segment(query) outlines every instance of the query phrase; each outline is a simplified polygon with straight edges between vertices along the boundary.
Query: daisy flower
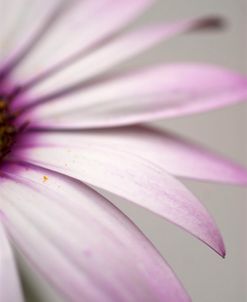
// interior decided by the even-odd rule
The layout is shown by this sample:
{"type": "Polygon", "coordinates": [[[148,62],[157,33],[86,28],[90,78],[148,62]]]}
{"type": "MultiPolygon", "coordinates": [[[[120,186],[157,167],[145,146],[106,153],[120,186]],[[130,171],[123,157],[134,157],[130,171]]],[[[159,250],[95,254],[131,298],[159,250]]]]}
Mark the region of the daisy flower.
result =
{"type": "Polygon", "coordinates": [[[172,24],[163,23],[149,25],[128,31],[127,26],[151,4],[151,0],[120,1],[100,0],[0,0],[1,25],[0,36],[1,45],[0,88],[0,300],[6,302],[22,302],[23,298],[11,246],[15,247],[44,279],[50,283],[65,301],[78,302],[117,302],[157,301],[183,302],[191,300],[172,271],[154,247],[130,220],[101,195],[96,190],[105,190],[147,209],[177,225],[204,242],[223,257],[225,252],[223,241],[214,221],[197,199],[176,177],[183,177],[236,184],[247,184],[247,174],[245,169],[171,133],[160,131],[141,124],[163,118],[168,118],[205,111],[233,104],[244,99],[247,94],[247,79],[237,73],[214,66],[195,64],[168,64],[122,72],[116,71],[115,67],[164,40],[184,32],[217,26],[217,19],[205,18],[180,21],[172,24]]]}

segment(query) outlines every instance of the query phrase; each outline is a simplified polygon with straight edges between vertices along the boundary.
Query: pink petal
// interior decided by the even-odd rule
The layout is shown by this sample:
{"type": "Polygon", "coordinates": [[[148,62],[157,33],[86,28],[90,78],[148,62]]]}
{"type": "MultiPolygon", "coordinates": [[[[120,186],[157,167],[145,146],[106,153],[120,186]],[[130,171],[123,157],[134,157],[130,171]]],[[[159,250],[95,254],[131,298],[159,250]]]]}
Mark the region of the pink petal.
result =
{"type": "MultiPolygon", "coordinates": [[[[0,302],[24,302],[23,297],[21,291],[20,284],[18,279],[17,272],[14,259],[10,245],[8,241],[7,236],[4,229],[2,223],[3,215],[0,211],[0,302]]],[[[1,196],[0,204],[6,200],[2,200],[2,194],[1,196]]]]}
{"type": "Polygon", "coordinates": [[[5,68],[8,70],[12,66],[16,64],[26,56],[26,55],[46,33],[59,18],[59,16],[63,13],[67,6],[65,5],[66,1],[62,0],[44,1],[46,0],[10,0],[8,1],[1,1],[0,5],[1,25],[0,35],[1,47],[1,65],[4,61],[6,64],[5,68]]]}
{"type": "MultiPolygon", "coordinates": [[[[45,81],[46,78],[41,77],[42,81],[40,85],[35,86],[29,93],[31,98],[37,99],[61,90],[61,87],[66,88],[96,76],[105,72],[117,65],[156,45],[163,40],[168,39],[185,32],[193,30],[201,29],[210,25],[209,22],[216,19],[209,18],[193,19],[167,24],[150,25],[126,34],[119,38],[114,39],[109,43],[85,56],[83,56],[77,60],[73,61],[65,66],[61,65],[68,68],[55,68],[55,75],[52,71],[47,73],[46,72],[47,81],[45,81]],[[57,69],[62,72],[56,73],[57,69]]],[[[22,71],[19,78],[21,79],[26,78],[24,70],[22,71]]],[[[39,60],[43,65],[43,60],[39,60]]],[[[33,69],[32,64],[29,68],[33,69]]]]}
{"type": "Polygon", "coordinates": [[[79,91],[71,95],[62,97],[56,100],[42,103],[27,113],[27,119],[38,121],[35,127],[48,128],[89,128],[112,127],[150,121],[163,118],[175,117],[200,112],[206,111],[230,105],[243,100],[247,97],[247,78],[231,71],[217,67],[205,65],[179,64],[175,65],[168,65],[136,73],[132,73],[79,91]]]}
{"type": "MultiPolygon", "coordinates": [[[[117,146],[113,148],[106,144],[95,144],[85,141],[74,145],[70,134],[60,134],[49,136],[48,132],[41,141],[18,151],[18,159],[26,161],[74,177],[94,186],[111,192],[152,211],[183,228],[206,243],[220,254],[224,256],[224,245],[219,232],[214,222],[205,209],[189,191],[178,181],[171,176],[167,174],[163,168],[138,155],[138,156],[117,146]],[[63,145],[55,143],[61,139],[61,135],[63,136],[63,145]]],[[[82,136],[77,136],[79,141],[82,136]]]]}
{"type": "Polygon", "coordinates": [[[171,270],[146,238],[123,214],[97,193],[81,183],[63,176],[41,169],[18,168],[18,177],[9,175],[14,181],[7,181],[2,184],[1,190],[6,198],[3,208],[6,218],[6,225],[11,236],[20,250],[40,273],[56,288],[66,301],[77,302],[85,301],[89,302],[144,301],[148,302],[153,301],[186,302],[190,300],[171,270]]]}
{"type": "Polygon", "coordinates": [[[202,147],[187,141],[173,134],[152,128],[137,126],[132,127],[89,131],[85,131],[78,133],[71,133],[65,137],[64,134],[54,133],[39,135],[39,144],[43,146],[56,144],[56,146],[64,146],[67,141],[70,147],[84,148],[85,145],[96,146],[106,146],[110,149],[120,148],[121,151],[131,153],[143,158],[161,167],[171,174],[178,176],[201,180],[205,180],[243,185],[247,184],[247,169],[223,157],[215,154],[202,147]]]}
{"type": "MultiPolygon", "coordinates": [[[[49,28],[49,30],[39,43],[36,48],[26,59],[17,71],[16,78],[22,82],[25,78],[26,81],[33,81],[33,77],[38,77],[45,72],[60,64],[68,59],[73,61],[73,57],[93,49],[98,46],[107,38],[117,32],[129,22],[136,18],[140,14],[154,1],[152,0],[121,1],[103,0],[73,0],[67,2],[68,9],[64,10],[62,16],[55,21],[49,28]]],[[[43,1],[39,0],[48,15],[49,12],[48,1],[43,1]]],[[[35,11],[32,19],[29,25],[31,27],[36,23],[35,16],[38,11],[35,11]]]]}

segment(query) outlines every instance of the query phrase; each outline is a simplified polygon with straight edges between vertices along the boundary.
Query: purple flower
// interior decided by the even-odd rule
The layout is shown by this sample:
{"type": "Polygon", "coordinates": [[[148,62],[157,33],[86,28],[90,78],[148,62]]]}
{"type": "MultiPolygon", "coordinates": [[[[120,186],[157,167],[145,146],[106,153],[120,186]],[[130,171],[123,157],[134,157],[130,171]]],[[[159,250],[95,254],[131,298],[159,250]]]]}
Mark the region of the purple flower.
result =
{"type": "Polygon", "coordinates": [[[173,134],[137,124],[156,120],[211,110],[241,101],[247,96],[247,77],[222,68],[200,64],[172,64],[145,68],[136,71],[118,72],[113,68],[164,40],[184,32],[217,26],[217,20],[213,18],[186,20],[171,24],[154,24],[127,33],[125,26],[151,4],[151,0],[120,1],[106,0],[71,1],[17,0],[0,0],[1,11],[0,127],[0,300],[4,302],[19,302],[23,300],[11,249],[10,242],[21,252],[34,267],[67,301],[76,302],[120,302],[159,301],[182,302],[191,300],[172,271],[152,245],[131,221],[95,190],[102,189],[142,206],[174,223],[201,240],[221,255],[225,255],[224,243],[215,223],[203,206],[175,177],[183,177],[243,185],[247,183],[247,173],[245,169],[173,134]]]}

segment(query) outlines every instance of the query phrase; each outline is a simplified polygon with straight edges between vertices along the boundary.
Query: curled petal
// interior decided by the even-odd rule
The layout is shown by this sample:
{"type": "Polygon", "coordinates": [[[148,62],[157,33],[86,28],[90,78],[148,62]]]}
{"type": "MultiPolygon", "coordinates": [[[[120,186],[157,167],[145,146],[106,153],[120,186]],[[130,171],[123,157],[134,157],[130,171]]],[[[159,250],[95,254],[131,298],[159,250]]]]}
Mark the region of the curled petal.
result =
{"type": "Polygon", "coordinates": [[[11,168],[18,169],[18,177],[8,172],[9,179],[2,183],[1,190],[6,197],[6,202],[2,205],[6,218],[6,227],[20,250],[34,266],[58,291],[67,301],[76,302],[86,301],[90,302],[141,301],[154,301],[189,302],[190,300],[171,270],[151,244],[137,228],[124,215],[101,196],[85,185],[79,182],[46,170],[20,166],[11,168]]]}
{"type": "MultiPolygon", "coordinates": [[[[165,169],[147,160],[141,156],[134,154],[118,147],[114,148],[106,144],[95,144],[85,141],[79,144],[68,144],[71,138],[70,134],[63,134],[63,145],[56,143],[57,139],[53,135],[49,138],[50,133],[46,133],[44,139],[44,144],[37,142],[19,150],[17,159],[35,164],[74,177],[94,186],[111,192],[150,210],[183,228],[203,241],[223,256],[225,252],[223,242],[220,234],[213,220],[205,209],[191,193],[177,180],[168,174],[165,169]]],[[[82,136],[78,136],[79,141],[82,136]]],[[[58,142],[60,134],[58,134],[58,142]]]]}

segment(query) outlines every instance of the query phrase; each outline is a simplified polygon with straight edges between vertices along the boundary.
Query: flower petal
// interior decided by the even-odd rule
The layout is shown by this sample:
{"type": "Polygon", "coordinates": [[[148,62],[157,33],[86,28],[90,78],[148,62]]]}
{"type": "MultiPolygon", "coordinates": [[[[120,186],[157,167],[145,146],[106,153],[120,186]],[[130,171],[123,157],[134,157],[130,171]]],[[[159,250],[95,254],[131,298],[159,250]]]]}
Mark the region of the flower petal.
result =
{"type": "MultiPolygon", "coordinates": [[[[35,51],[28,53],[29,55],[17,70],[15,75],[19,83],[23,82],[23,78],[27,81],[33,81],[33,77],[38,77],[44,72],[52,67],[56,66],[67,60],[73,60],[74,56],[82,55],[99,46],[107,38],[116,33],[129,22],[134,19],[146,9],[154,0],[119,1],[105,0],[71,0],[66,2],[67,7],[49,28],[45,35],[39,38],[39,42],[35,46],[35,51]]],[[[36,0],[49,15],[49,1],[36,0]]],[[[33,14],[32,20],[30,20],[29,28],[37,23],[35,16],[39,13],[37,9],[33,14]]],[[[27,27],[26,32],[31,31],[27,27]]],[[[42,25],[46,27],[46,22],[42,25]]]]}
{"type": "MultiPolygon", "coordinates": [[[[203,241],[219,253],[224,256],[224,245],[219,232],[214,222],[205,209],[189,191],[178,181],[166,173],[164,169],[143,158],[123,149],[117,147],[113,148],[105,144],[95,144],[85,141],[80,143],[80,145],[69,144],[71,136],[68,133],[63,135],[63,145],[56,145],[57,138],[53,135],[53,143],[49,138],[49,132],[44,139],[48,143],[40,142],[34,142],[30,137],[31,144],[22,149],[18,150],[18,159],[60,172],[76,178],[96,187],[109,191],[139,205],[144,207],[165,218],[183,228],[203,241]]],[[[78,136],[79,141],[82,136],[78,136]]]]}
{"type": "Polygon", "coordinates": [[[7,1],[1,1],[0,5],[1,23],[0,38],[1,46],[1,50],[0,54],[1,58],[1,64],[5,61],[5,65],[3,68],[3,74],[7,73],[15,65],[19,63],[26,55],[39,41],[66,10],[68,3],[64,0],[43,1],[41,0],[11,0],[7,1]]]}
{"type": "Polygon", "coordinates": [[[8,174],[14,180],[3,182],[1,189],[6,197],[6,202],[1,205],[6,217],[5,221],[8,230],[20,250],[67,301],[76,302],[86,301],[91,302],[110,302],[120,301],[125,302],[154,301],[189,302],[189,298],[166,263],[145,237],[124,215],[101,196],[88,187],[81,183],[63,176],[44,170],[25,167],[18,167],[18,176],[8,174]],[[47,175],[44,182],[43,175],[47,175]]]}
{"type": "MultiPolygon", "coordinates": [[[[69,142],[69,147],[75,147],[84,149],[85,144],[93,146],[106,146],[110,149],[120,149],[123,151],[134,154],[147,160],[164,169],[171,174],[182,177],[226,183],[245,185],[247,184],[247,169],[221,156],[215,154],[205,148],[181,138],[174,134],[145,126],[133,126],[115,129],[95,130],[71,133],[68,135],[60,133],[39,134],[39,145],[44,146],[55,143],[57,147],[61,146],[65,147],[65,142],[69,142]]],[[[24,148],[25,145],[19,146],[24,148]]]]}
{"type": "MultiPolygon", "coordinates": [[[[59,91],[60,91],[63,86],[63,90],[69,88],[69,87],[87,80],[106,72],[106,71],[123,62],[156,45],[162,41],[168,39],[185,32],[206,28],[215,23],[217,24],[217,19],[210,17],[203,18],[191,19],[170,23],[172,24],[156,24],[137,29],[118,38],[113,39],[98,49],[92,49],[95,51],[89,51],[74,60],[70,60],[65,64],[58,65],[45,73],[45,75],[38,76],[38,79],[31,80],[31,83],[23,84],[23,89],[32,88],[29,93],[31,98],[38,99],[59,91]],[[41,79],[41,84],[33,87],[33,84],[38,84],[41,79]]],[[[18,80],[26,79],[26,75],[25,71],[21,71],[18,80]]],[[[32,64],[28,64],[32,70],[38,70],[33,68],[32,64]]],[[[129,2],[133,5],[133,0],[129,2]]],[[[43,61],[39,58],[38,62],[43,61]]]]}
{"type": "MultiPolygon", "coordinates": [[[[23,297],[21,291],[20,284],[18,279],[17,272],[15,264],[14,259],[8,239],[2,224],[3,215],[0,211],[0,301],[5,302],[24,302],[23,297]]],[[[1,195],[0,203],[4,202],[1,195]]]]}
{"type": "Polygon", "coordinates": [[[62,95],[56,100],[44,102],[27,113],[27,119],[39,121],[34,127],[71,129],[76,128],[91,128],[112,127],[132,124],[150,121],[158,119],[174,117],[211,110],[233,104],[239,101],[243,101],[247,96],[247,78],[236,73],[223,68],[205,65],[181,64],[173,64],[154,68],[137,73],[133,73],[78,91],[74,94],[62,97],[62,95]]]}

